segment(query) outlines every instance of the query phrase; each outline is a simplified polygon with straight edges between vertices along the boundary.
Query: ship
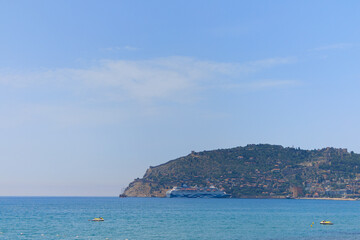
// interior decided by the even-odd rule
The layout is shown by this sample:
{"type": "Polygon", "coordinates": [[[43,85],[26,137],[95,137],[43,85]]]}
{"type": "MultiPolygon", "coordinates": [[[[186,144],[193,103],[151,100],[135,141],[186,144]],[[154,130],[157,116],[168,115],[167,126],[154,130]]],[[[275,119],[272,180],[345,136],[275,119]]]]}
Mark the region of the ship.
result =
{"type": "Polygon", "coordinates": [[[226,198],[230,197],[230,195],[225,193],[225,192],[220,190],[214,186],[202,188],[196,186],[194,187],[189,187],[185,185],[178,187],[177,186],[170,190],[166,192],[166,197],[171,198],[222,198],[226,198]]]}

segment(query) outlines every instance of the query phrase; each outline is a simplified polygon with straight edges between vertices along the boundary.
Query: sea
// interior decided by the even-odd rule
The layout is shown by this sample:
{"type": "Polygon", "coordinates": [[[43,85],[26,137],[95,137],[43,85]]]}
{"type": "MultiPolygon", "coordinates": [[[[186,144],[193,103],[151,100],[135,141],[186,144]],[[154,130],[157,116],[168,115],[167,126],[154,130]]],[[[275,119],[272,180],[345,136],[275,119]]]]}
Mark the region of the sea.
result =
{"type": "Polygon", "coordinates": [[[227,199],[141,198],[93,197],[0,197],[0,239],[92,239],[117,239],[121,240],[146,239],[180,239],[259,239],[263,240],[288,239],[335,239],[360,239],[360,201],[305,200],[289,199],[227,199]],[[334,225],[326,226],[318,224],[323,220],[333,221],[334,225]],[[101,222],[88,221],[96,217],[103,217],[105,221],[101,222]]]}

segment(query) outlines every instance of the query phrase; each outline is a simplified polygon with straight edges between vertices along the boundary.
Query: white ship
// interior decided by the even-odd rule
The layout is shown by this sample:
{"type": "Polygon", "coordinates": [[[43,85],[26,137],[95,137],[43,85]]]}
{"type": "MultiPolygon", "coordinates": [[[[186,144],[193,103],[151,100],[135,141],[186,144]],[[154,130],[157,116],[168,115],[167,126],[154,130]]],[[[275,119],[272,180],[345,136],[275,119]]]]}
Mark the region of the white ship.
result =
{"type": "Polygon", "coordinates": [[[226,198],[231,196],[213,186],[209,187],[209,188],[189,187],[185,185],[181,186],[183,187],[175,187],[171,190],[167,191],[166,196],[166,197],[173,198],[179,197],[184,198],[226,198]]]}

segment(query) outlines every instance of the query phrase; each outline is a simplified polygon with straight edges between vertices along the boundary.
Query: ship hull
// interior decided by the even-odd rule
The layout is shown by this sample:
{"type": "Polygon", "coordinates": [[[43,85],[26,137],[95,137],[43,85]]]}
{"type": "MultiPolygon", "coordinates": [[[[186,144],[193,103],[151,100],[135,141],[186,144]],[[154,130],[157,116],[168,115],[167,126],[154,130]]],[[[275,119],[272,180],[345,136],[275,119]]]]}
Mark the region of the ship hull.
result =
{"type": "Polygon", "coordinates": [[[229,198],[230,196],[230,195],[220,191],[216,192],[212,192],[190,191],[177,191],[171,190],[166,193],[166,197],[171,198],[229,198]]]}
{"type": "Polygon", "coordinates": [[[167,197],[170,198],[228,198],[231,196],[229,195],[215,195],[199,194],[168,194],[167,197]]]}

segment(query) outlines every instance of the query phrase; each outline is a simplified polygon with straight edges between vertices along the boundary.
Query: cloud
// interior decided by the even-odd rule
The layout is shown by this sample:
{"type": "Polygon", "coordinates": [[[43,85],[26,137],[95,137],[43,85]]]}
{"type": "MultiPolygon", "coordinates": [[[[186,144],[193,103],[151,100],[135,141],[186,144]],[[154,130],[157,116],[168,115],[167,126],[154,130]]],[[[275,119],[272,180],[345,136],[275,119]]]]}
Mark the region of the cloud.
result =
{"type": "Polygon", "coordinates": [[[119,46],[113,47],[104,48],[103,50],[108,51],[125,51],[123,50],[128,51],[137,51],[141,49],[138,48],[133,46],[127,45],[126,46],[120,47],[119,46]]]}
{"type": "Polygon", "coordinates": [[[265,80],[263,81],[258,81],[247,84],[248,87],[255,89],[273,88],[278,87],[299,86],[297,85],[299,85],[302,83],[296,80],[265,80]]]}
{"type": "Polygon", "coordinates": [[[171,57],[132,61],[126,60],[102,60],[95,66],[84,68],[75,68],[53,69],[36,72],[0,73],[0,93],[0,97],[12,99],[0,102],[0,113],[6,113],[7,124],[20,124],[26,121],[35,122],[39,119],[46,119],[50,122],[56,122],[65,125],[78,125],[84,122],[91,122],[91,124],[107,124],[125,119],[129,116],[145,116],[159,113],[164,106],[170,104],[189,104],[207,97],[207,92],[216,89],[223,91],[233,87],[252,90],[291,86],[295,85],[296,81],[282,80],[249,81],[247,76],[274,67],[295,63],[296,58],[272,58],[242,63],[234,62],[217,62],[200,60],[188,57],[176,57],[171,57]],[[11,106],[5,106],[8,102],[12,102],[11,106]]]}
{"type": "Polygon", "coordinates": [[[126,46],[125,45],[124,50],[132,51],[136,51],[140,49],[132,46],[126,46]]]}
{"type": "Polygon", "coordinates": [[[330,50],[341,49],[345,49],[353,47],[354,45],[350,43],[339,43],[335,44],[327,45],[311,49],[308,51],[323,51],[330,50]]]}
{"type": "Polygon", "coordinates": [[[289,64],[294,63],[298,60],[294,57],[290,57],[286,58],[272,58],[255,61],[244,64],[244,68],[246,68],[249,70],[253,71],[257,71],[267,68],[276,67],[274,66],[289,64]]]}
{"type": "Polygon", "coordinates": [[[248,82],[244,82],[235,84],[224,85],[223,87],[227,89],[232,89],[251,90],[262,90],[278,88],[291,87],[298,86],[302,84],[300,81],[296,80],[278,80],[269,79],[265,80],[260,80],[248,82]]]}
{"type": "Polygon", "coordinates": [[[117,101],[131,100],[140,101],[146,101],[162,99],[171,100],[178,100],[188,94],[208,86],[222,84],[226,85],[230,82],[241,81],[242,74],[247,73],[252,73],[280,65],[293,63],[297,59],[291,58],[273,58],[243,63],[229,63],[205,61],[187,57],[169,57],[146,60],[131,61],[125,60],[106,60],[99,62],[98,66],[81,69],[62,69],[48,70],[41,72],[0,75],[0,84],[16,87],[20,87],[24,88],[29,87],[38,88],[46,86],[47,88],[60,89],[91,98],[101,98],[102,100],[117,101]]]}

